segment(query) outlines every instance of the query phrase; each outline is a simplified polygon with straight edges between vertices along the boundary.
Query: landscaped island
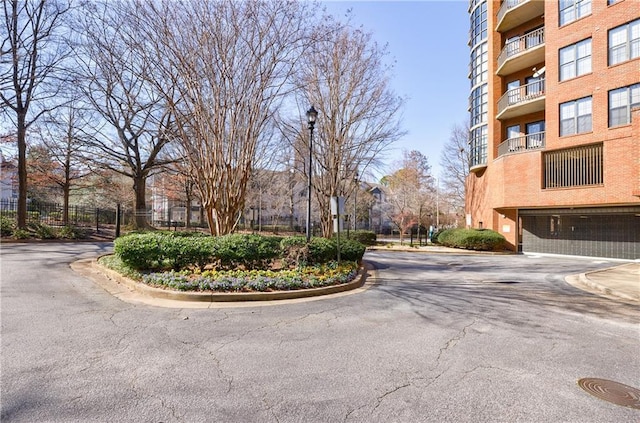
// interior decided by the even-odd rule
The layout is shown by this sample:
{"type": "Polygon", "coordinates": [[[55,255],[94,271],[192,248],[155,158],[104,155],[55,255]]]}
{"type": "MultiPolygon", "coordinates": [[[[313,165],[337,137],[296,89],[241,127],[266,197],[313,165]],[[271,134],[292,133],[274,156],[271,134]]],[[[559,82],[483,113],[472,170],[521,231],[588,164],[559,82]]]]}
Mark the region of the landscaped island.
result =
{"type": "Polygon", "coordinates": [[[158,231],[126,235],[115,240],[114,255],[101,258],[100,263],[128,277],[151,286],[183,291],[243,292],[291,290],[322,287],[347,283],[357,276],[359,266],[365,251],[365,245],[353,239],[341,239],[339,246],[340,261],[338,262],[338,244],[335,239],[312,238],[308,245],[304,237],[296,236],[285,237],[248,234],[237,234],[215,237],[196,232],[164,232],[158,231]]]}

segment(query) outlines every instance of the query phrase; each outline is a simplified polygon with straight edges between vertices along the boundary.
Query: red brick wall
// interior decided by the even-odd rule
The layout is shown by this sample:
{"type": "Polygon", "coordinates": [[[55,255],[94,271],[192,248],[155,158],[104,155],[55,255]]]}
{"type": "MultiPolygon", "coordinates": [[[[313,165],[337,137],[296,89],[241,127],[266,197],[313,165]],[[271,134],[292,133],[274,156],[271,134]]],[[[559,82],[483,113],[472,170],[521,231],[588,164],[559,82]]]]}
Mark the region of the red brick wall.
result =
{"type": "MultiPolygon", "coordinates": [[[[528,122],[539,120],[541,114],[522,117],[503,122],[491,118],[497,113],[497,103],[503,92],[506,81],[529,76],[530,69],[503,78],[495,75],[496,61],[502,47],[504,35],[492,32],[500,1],[489,2],[489,90],[489,154],[487,167],[483,172],[471,174],[468,179],[467,213],[471,214],[473,228],[482,220],[484,226],[502,232],[512,246],[517,245],[516,209],[521,208],[640,204],[640,111],[634,112],[631,125],[608,129],[608,91],[640,82],[640,58],[609,67],[607,63],[608,45],[608,30],[640,17],[640,0],[624,0],[608,7],[605,1],[594,0],[591,5],[593,14],[558,28],[558,1],[545,1],[545,35],[546,95],[544,116],[546,123],[546,151],[599,142],[603,142],[604,156],[604,185],[595,187],[542,190],[542,151],[536,151],[497,157],[497,146],[505,139],[504,128],[509,125],[528,122]],[[592,38],[592,73],[559,83],[558,49],[590,37],[592,38]],[[564,137],[559,137],[559,103],[592,95],[592,132],[564,137]],[[502,231],[509,224],[509,232],[502,231]]],[[[506,34],[519,33],[526,28],[535,26],[537,22],[524,24],[506,34]]]]}

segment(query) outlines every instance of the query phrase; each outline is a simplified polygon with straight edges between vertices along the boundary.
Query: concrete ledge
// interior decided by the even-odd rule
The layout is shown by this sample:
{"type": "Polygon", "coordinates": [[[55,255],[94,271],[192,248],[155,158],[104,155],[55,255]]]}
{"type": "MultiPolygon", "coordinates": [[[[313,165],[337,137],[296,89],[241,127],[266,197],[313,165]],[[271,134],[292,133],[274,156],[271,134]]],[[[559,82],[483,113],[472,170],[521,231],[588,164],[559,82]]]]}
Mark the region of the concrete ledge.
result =
{"type": "MultiPolygon", "coordinates": [[[[366,263],[358,269],[358,274],[354,280],[348,283],[324,287],[286,291],[222,293],[210,292],[202,292],[176,291],[149,286],[143,283],[137,282],[99,264],[96,259],[89,259],[76,262],[71,265],[73,270],[83,273],[89,270],[94,274],[99,274],[116,283],[144,297],[161,300],[198,303],[222,303],[245,302],[272,301],[299,299],[331,295],[354,290],[363,286],[366,282],[368,265],[366,263]]],[[[118,296],[124,292],[116,286],[102,286],[112,294],[118,296]]]]}

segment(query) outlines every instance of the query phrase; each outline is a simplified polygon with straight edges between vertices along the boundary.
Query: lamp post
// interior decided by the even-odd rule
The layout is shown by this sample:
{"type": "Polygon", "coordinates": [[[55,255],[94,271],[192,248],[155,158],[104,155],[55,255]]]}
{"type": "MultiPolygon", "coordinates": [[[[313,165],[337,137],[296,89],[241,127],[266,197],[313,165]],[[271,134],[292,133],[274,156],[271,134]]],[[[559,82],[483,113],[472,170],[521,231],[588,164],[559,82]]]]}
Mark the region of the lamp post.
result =
{"type": "Polygon", "coordinates": [[[308,125],[308,128],[310,132],[309,147],[309,158],[308,181],[308,188],[307,209],[306,232],[306,240],[309,244],[311,237],[311,215],[312,185],[312,163],[313,141],[313,131],[316,120],[318,113],[312,105],[310,109],[306,112],[308,125]]]}
{"type": "Polygon", "coordinates": [[[355,189],[354,192],[354,227],[353,225],[354,234],[357,229],[357,192],[359,188],[358,174],[357,169],[354,176],[355,189]]]}

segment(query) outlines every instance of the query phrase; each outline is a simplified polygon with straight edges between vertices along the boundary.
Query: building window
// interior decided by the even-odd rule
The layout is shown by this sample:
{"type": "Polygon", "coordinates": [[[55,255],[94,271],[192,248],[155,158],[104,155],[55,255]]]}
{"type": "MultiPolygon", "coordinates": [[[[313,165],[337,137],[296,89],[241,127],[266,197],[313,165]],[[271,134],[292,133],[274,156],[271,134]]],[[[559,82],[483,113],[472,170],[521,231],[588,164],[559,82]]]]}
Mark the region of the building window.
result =
{"type": "Polygon", "coordinates": [[[592,49],[591,38],[563,48],[559,50],[560,74],[560,81],[566,80],[592,72],[592,60],[591,62],[592,49]]]}
{"type": "Polygon", "coordinates": [[[567,24],[585,16],[591,14],[591,0],[559,0],[559,12],[560,14],[559,18],[560,26],[567,24]]]}
{"type": "Polygon", "coordinates": [[[603,144],[597,144],[547,152],[543,153],[544,176],[543,185],[543,189],[588,186],[599,185],[603,184],[603,144]]]}
{"type": "Polygon", "coordinates": [[[483,84],[483,85],[473,90],[470,100],[471,126],[474,126],[483,123],[487,122],[488,114],[488,84],[483,84]]]}
{"type": "Polygon", "coordinates": [[[608,60],[610,66],[626,61],[640,57],[640,18],[627,24],[614,28],[609,31],[609,47],[608,60]]]}
{"type": "Polygon", "coordinates": [[[483,43],[474,49],[471,55],[471,85],[472,87],[482,82],[487,81],[488,73],[488,47],[487,43],[483,43]]]}
{"type": "Polygon", "coordinates": [[[634,85],[609,91],[609,127],[613,127],[623,125],[631,124],[631,110],[636,107],[640,107],[640,83],[634,85]]]}
{"type": "Polygon", "coordinates": [[[590,96],[580,99],[560,104],[560,136],[570,135],[588,132],[592,131],[592,97],[590,96]]]}
{"type": "Polygon", "coordinates": [[[472,12],[471,19],[471,33],[470,38],[472,48],[483,40],[487,38],[487,4],[488,3],[484,2],[472,12]]]}
{"type": "Polygon", "coordinates": [[[485,165],[487,162],[487,140],[488,128],[486,124],[471,130],[470,143],[470,167],[474,167],[480,165],[485,165]]]}

